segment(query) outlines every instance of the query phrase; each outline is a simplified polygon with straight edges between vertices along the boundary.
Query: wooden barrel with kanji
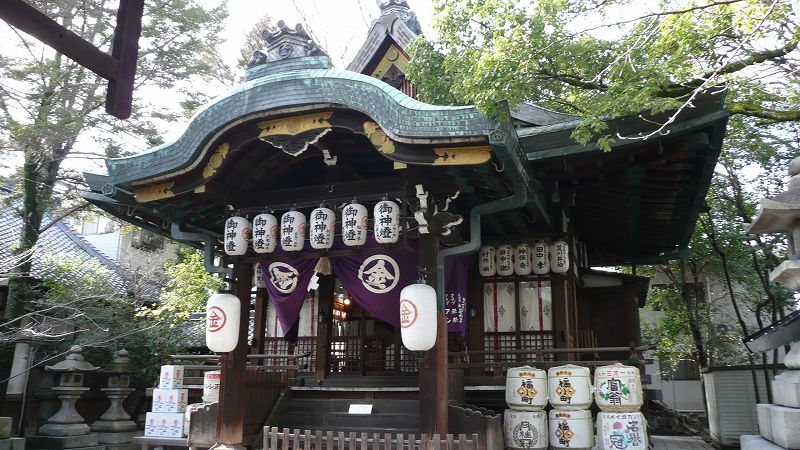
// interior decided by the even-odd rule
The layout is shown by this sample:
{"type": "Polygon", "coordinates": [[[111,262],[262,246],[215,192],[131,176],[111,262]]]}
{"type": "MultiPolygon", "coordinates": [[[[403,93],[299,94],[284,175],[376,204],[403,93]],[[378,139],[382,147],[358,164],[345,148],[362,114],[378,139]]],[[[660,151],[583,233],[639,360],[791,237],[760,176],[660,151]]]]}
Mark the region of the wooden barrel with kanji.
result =
{"type": "Polygon", "coordinates": [[[573,365],[569,364],[548,369],[548,381],[549,401],[554,408],[564,410],[577,410],[590,409],[592,402],[592,388],[589,368],[581,366],[573,365]]]}
{"type": "Polygon", "coordinates": [[[526,449],[548,449],[548,438],[547,413],[543,411],[521,411],[510,409],[506,409],[504,416],[504,431],[506,448],[511,450],[526,449]]]}
{"type": "Polygon", "coordinates": [[[643,414],[639,412],[599,412],[597,418],[597,428],[598,450],[616,450],[620,449],[633,450],[647,450],[648,446],[646,424],[643,414]]]}
{"type": "Polygon", "coordinates": [[[592,415],[590,410],[580,410],[570,411],[554,409],[549,412],[549,440],[552,448],[557,449],[590,450],[594,445],[594,425],[592,419],[592,415]]]}
{"type": "Polygon", "coordinates": [[[508,368],[506,380],[506,391],[505,396],[508,406],[513,409],[527,411],[540,411],[547,405],[548,397],[547,373],[543,370],[527,366],[508,368]]]}
{"type": "Polygon", "coordinates": [[[602,411],[613,412],[634,412],[639,410],[643,403],[643,395],[639,368],[618,363],[617,364],[599,367],[595,371],[594,378],[595,400],[598,406],[602,411]]]}

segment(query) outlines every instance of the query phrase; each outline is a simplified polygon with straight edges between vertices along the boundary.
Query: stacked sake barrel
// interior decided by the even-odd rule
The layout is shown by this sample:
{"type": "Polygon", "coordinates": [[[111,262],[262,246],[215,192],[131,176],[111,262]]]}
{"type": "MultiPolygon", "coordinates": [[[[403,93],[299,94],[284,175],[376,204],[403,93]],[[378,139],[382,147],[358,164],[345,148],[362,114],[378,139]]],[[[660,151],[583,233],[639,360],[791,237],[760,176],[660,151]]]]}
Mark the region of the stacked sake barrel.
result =
{"type": "Polygon", "coordinates": [[[543,410],[548,400],[548,390],[547,375],[545,371],[528,366],[509,368],[506,380],[506,401],[510,409],[506,410],[504,416],[504,426],[506,446],[510,450],[527,449],[548,449],[548,439],[547,415],[543,410]]]}
{"type": "Polygon", "coordinates": [[[548,372],[549,400],[553,408],[549,414],[549,437],[550,443],[554,449],[569,449],[590,450],[594,445],[594,430],[590,408],[592,404],[592,387],[589,368],[573,365],[565,365],[551,368],[548,372]]]}
{"type": "Polygon", "coordinates": [[[635,367],[618,364],[599,367],[595,370],[594,386],[596,402],[601,411],[597,417],[597,438],[599,450],[614,450],[618,449],[635,450],[646,450],[648,446],[646,424],[644,417],[640,411],[643,401],[643,397],[639,370],[635,367]]]}

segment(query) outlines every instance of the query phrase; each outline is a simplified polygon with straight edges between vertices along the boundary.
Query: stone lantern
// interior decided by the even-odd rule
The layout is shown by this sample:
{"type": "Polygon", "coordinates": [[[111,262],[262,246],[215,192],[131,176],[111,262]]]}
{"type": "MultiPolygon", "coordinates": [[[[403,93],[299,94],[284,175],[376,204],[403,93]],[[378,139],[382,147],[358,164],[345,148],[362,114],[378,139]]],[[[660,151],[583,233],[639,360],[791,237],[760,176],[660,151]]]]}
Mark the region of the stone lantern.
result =
{"type": "Polygon", "coordinates": [[[105,393],[111,403],[107,411],[91,426],[91,430],[98,434],[99,443],[104,444],[108,450],[135,449],[139,447],[133,443],[134,436],[138,434],[136,430],[136,425],[124,409],[122,403],[134,389],[130,387],[132,370],[127,350],[123,349],[115,353],[112,364],[103,370],[108,374],[108,386],[100,390],[105,393]]]}
{"type": "Polygon", "coordinates": [[[54,365],[45,367],[46,371],[58,373],[58,384],[51,388],[57,395],[61,403],[60,409],[48,419],[44,425],[39,428],[38,435],[29,437],[28,444],[31,448],[68,448],[72,449],[97,448],[98,438],[96,434],[90,434],[90,429],[85,420],[75,409],[76,401],[91,388],[83,386],[85,373],[98,370],[98,368],[85,361],[80,346],[73,346],[64,360],[54,365]]]}

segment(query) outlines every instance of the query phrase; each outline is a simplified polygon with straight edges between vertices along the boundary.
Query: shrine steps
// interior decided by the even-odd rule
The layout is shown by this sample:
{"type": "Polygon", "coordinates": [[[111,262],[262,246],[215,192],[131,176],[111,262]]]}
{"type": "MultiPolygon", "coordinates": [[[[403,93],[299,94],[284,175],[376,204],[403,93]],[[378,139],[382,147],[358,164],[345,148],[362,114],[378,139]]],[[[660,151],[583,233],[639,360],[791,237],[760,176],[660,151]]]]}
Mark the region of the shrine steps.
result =
{"type": "Polygon", "coordinates": [[[419,400],[407,398],[409,393],[398,395],[393,394],[388,398],[377,398],[371,393],[362,392],[358,393],[336,392],[336,398],[330,398],[331,392],[295,391],[291,390],[284,393],[267,419],[265,426],[291,429],[351,432],[386,433],[418,433],[419,421],[419,400]],[[372,414],[348,414],[351,404],[372,404],[372,414]],[[328,398],[319,398],[325,394],[328,398]]]}

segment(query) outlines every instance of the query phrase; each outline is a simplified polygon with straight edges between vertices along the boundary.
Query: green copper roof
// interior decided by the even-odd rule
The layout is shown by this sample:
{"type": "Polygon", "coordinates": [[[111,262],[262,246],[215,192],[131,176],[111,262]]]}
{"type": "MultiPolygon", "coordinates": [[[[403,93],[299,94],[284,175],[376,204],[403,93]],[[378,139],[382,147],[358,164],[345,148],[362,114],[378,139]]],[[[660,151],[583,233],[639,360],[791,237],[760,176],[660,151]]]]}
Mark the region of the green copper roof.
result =
{"type": "Polygon", "coordinates": [[[195,115],[182,135],[175,141],[155,148],[145,153],[127,158],[107,160],[108,173],[113,184],[119,185],[171,172],[189,165],[214,134],[228,125],[245,119],[267,116],[266,112],[281,109],[313,105],[351,109],[364,113],[379,124],[392,137],[401,141],[410,141],[419,139],[440,141],[487,136],[496,125],[472,106],[456,107],[431,105],[413,99],[387,84],[369,76],[345,70],[331,68],[329,59],[324,55],[275,61],[248,69],[249,80],[213,101],[195,115]]]}

